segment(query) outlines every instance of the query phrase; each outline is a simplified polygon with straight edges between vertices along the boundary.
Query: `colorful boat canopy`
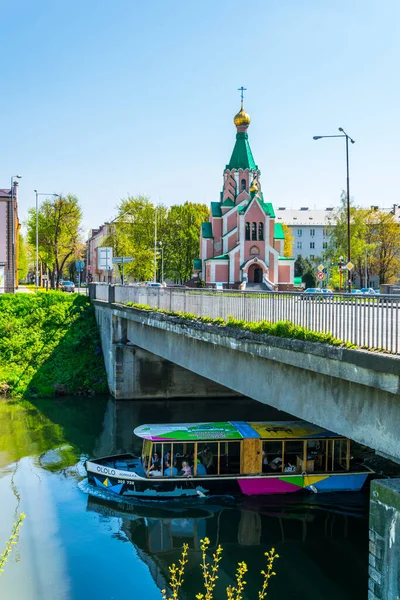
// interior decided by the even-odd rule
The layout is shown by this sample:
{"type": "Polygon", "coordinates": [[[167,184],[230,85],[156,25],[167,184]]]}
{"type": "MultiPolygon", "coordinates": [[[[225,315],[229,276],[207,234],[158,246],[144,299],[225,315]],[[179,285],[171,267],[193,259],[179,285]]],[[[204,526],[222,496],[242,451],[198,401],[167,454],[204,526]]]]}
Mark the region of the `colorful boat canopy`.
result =
{"type": "Polygon", "coordinates": [[[135,428],[134,434],[141,438],[153,441],[200,441],[235,440],[256,438],[276,440],[284,439],[333,438],[340,438],[341,436],[304,421],[282,421],[260,422],[231,421],[227,422],[182,423],[166,424],[146,424],[135,428]]]}

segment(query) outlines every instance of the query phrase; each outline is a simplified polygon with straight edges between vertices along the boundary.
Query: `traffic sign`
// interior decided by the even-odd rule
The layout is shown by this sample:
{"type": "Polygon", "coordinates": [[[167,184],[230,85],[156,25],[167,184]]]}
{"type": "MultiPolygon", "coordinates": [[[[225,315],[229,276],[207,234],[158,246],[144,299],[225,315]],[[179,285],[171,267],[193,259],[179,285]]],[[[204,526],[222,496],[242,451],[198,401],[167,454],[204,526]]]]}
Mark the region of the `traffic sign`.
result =
{"type": "Polygon", "coordinates": [[[77,260],[75,264],[76,270],[78,273],[83,271],[85,264],[82,260],[77,260]]]}
{"type": "Polygon", "coordinates": [[[322,272],[324,268],[324,267],[321,263],[318,267],[318,271],[322,272]]]}
{"type": "Polygon", "coordinates": [[[112,259],[112,262],[115,264],[122,264],[131,262],[135,259],[132,257],[116,257],[112,259]]]}
{"type": "Polygon", "coordinates": [[[346,267],[348,270],[352,270],[354,268],[354,264],[349,261],[346,265],[346,267]]]}
{"type": "Polygon", "coordinates": [[[317,274],[318,281],[319,280],[323,280],[325,276],[323,272],[321,271],[320,270],[317,274]]]}

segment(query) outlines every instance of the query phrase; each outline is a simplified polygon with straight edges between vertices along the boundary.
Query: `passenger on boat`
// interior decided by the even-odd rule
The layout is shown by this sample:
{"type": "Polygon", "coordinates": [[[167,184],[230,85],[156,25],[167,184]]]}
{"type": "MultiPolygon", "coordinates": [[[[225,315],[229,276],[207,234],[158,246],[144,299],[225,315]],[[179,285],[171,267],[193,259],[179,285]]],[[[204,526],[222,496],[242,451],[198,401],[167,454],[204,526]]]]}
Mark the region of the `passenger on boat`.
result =
{"type": "Polygon", "coordinates": [[[181,476],[189,476],[193,473],[191,473],[191,468],[187,462],[183,460],[182,464],[182,468],[179,474],[181,476]]]}
{"type": "Polygon", "coordinates": [[[169,462],[166,462],[165,465],[164,476],[168,476],[172,475],[173,476],[177,476],[178,474],[178,469],[174,466],[171,467],[169,462]]]}
{"type": "Polygon", "coordinates": [[[282,466],[282,459],[279,457],[275,457],[269,464],[270,468],[275,471],[281,470],[282,466]]]}
{"type": "Polygon", "coordinates": [[[200,455],[201,453],[202,457],[202,462],[206,469],[208,473],[210,469],[213,465],[213,454],[210,450],[208,446],[206,445],[202,451],[198,453],[200,455]]]}
{"type": "Polygon", "coordinates": [[[158,473],[156,474],[161,474],[161,462],[159,454],[156,452],[152,458],[152,463],[149,470],[149,475],[154,475],[156,471],[158,473]]]}
{"type": "MultiPolygon", "coordinates": [[[[198,457],[197,462],[197,476],[207,475],[207,470],[205,466],[198,457]]],[[[194,473],[194,467],[192,467],[192,473],[194,473]]]]}
{"type": "Polygon", "coordinates": [[[164,456],[164,461],[163,459],[164,467],[168,466],[167,465],[167,463],[171,464],[171,454],[169,450],[164,456]]]}

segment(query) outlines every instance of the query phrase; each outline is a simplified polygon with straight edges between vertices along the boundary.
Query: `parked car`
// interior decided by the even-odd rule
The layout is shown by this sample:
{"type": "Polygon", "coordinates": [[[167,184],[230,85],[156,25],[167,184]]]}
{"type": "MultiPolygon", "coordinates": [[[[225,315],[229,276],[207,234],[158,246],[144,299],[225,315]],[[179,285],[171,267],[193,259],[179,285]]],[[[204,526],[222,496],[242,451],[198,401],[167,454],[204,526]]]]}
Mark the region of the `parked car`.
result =
{"type": "Polygon", "coordinates": [[[320,291],[325,294],[333,294],[333,291],[330,289],[326,288],[322,288],[320,291]]]}
{"type": "Polygon", "coordinates": [[[359,289],[353,289],[352,291],[351,289],[351,294],[362,295],[362,291],[359,289]]]}
{"type": "Polygon", "coordinates": [[[154,282],[148,281],[146,282],[146,286],[151,287],[162,287],[162,284],[158,282],[154,282]]]}
{"type": "Polygon", "coordinates": [[[61,290],[65,292],[75,292],[75,286],[73,282],[69,281],[62,281],[61,286],[61,290]]]}
{"type": "Polygon", "coordinates": [[[306,295],[316,294],[320,292],[321,291],[317,288],[308,288],[302,292],[302,294],[306,295]]]}
{"type": "Polygon", "coordinates": [[[373,295],[381,294],[380,293],[380,291],[370,287],[368,288],[361,288],[360,290],[362,294],[373,295]]]}

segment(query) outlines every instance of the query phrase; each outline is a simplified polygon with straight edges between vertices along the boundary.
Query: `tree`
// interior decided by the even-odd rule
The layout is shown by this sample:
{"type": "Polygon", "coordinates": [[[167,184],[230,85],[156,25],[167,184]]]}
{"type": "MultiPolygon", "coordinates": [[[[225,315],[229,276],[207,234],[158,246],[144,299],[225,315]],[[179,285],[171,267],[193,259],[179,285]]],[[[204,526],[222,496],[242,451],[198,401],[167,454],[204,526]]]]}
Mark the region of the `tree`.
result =
{"type": "Polygon", "coordinates": [[[370,215],[369,224],[369,235],[371,242],[369,246],[369,250],[366,254],[366,264],[373,274],[378,275],[380,284],[389,283],[393,281],[396,275],[399,276],[400,264],[400,224],[396,221],[395,217],[392,213],[388,213],[372,210],[370,215]]]}
{"type": "Polygon", "coordinates": [[[113,256],[129,256],[134,258],[133,262],[124,265],[124,273],[136,280],[143,281],[154,279],[154,252],[155,220],[157,216],[157,239],[162,241],[165,233],[165,217],[167,209],[163,206],[154,206],[147,197],[143,196],[123,198],[118,206],[118,215],[111,225],[111,231],[109,235],[104,241],[103,246],[113,247],[113,256]]]}
{"type": "Polygon", "coordinates": [[[303,282],[306,286],[306,288],[311,287],[315,287],[317,283],[317,280],[315,271],[315,267],[310,258],[304,258],[299,254],[294,265],[294,273],[295,277],[301,277],[303,282]]]}
{"type": "MultiPolygon", "coordinates": [[[[81,233],[82,212],[77,198],[71,194],[64,197],[59,197],[45,200],[40,207],[38,215],[39,247],[39,260],[43,262],[49,273],[51,288],[57,289],[60,277],[67,262],[71,257],[77,256],[81,233]]],[[[36,240],[36,210],[32,207],[28,212],[27,230],[28,230],[27,238],[30,244],[35,248],[36,240]]]]}
{"type": "Polygon", "coordinates": [[[292,231],[290,227],[284,223],[282,223],[282,227],[284,232],[284,257],[288,257],[288,258],[292,257],[292,254],[294,238],[292,234],[292,231]]]}
{"type": "Polygon", "coordinates": [[[28,273],[29,267],[29,249],[20,231],[18,235],[19,236],[18,251],[18,282],[22,282],[26,277],[28,273]]]}
{"type": "Polygon", "coordinates": [[[187,201],[182,205],[172,206],[168,212],[166,223],[164,250],[164,269],[166,276],[181,284],[191,278],[193,271],[193,260],[199,256],[200,233],[201,223],[209,220],[209,210],[206,205],[193,203],[187,201]]]}

